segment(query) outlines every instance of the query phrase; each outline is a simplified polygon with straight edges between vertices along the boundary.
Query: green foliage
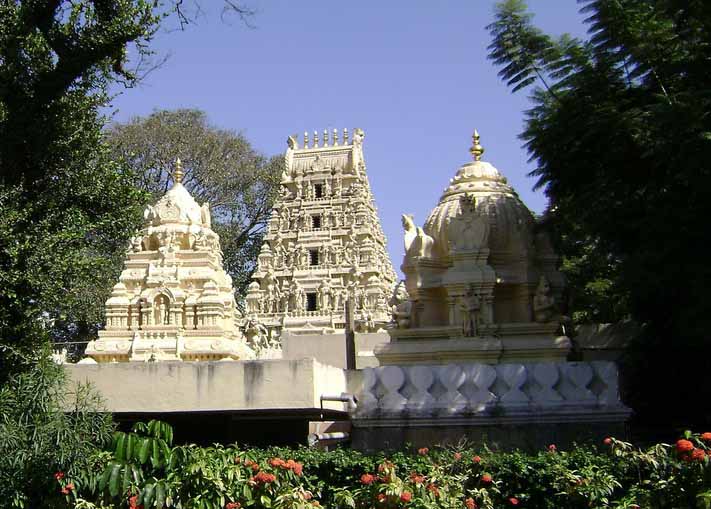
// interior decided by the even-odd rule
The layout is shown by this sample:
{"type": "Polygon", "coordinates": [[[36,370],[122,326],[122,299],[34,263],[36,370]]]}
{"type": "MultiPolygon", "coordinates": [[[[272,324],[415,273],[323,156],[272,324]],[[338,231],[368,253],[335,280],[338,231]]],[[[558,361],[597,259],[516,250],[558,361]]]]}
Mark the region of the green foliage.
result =
{"type": "Polygon", "coordinates": [[[226,269],[232,277],[237,293],[244,293],[254,269],[264,231],[279,184],[283,163],[283,157],[266,158],[256,152],[242,134],[220,129],[210,125],[204,112],[192,109],[182,109],[173,111],[157,111],[144,118],[135,118],[124,124],[114,124],[107,131],[107,139],[115,159],[125,161],[136,175],[139,187],[151,193],[151,200],[156,200],[170,188],[173,165],[177,158],[181,159],[185,173],[183,184],[200,203],[209,202],[211,206],[213,227],[220,236],[226,269]]]}
{"type": "Polygon", "coordinates": [[[316,506],[348,508],[404,508],[423,509],[477,507],[488,509],[507,507],[583,509],[588,508],[703,508],[711,492],[711,467],[708,456],[711,434],[684,434],[688,444],[659,444],[642,451],[610,437],[600,449],[588,446],[561,451],[552,446],[538,453],[500,452],[485,448],[476,450],[464,446],[424,448],[414,454],[405,452],[368,454],[347,450],[325,452],[303,448],[242,449],[237,446],[225,447],[170,446],[172,433],[167,425],[153,421],[136,425],[132,433],[117,433],[108,452],[98,454],[97,467],[81,473],[75,478],[60,480],[60,487],[71,482],[78,488],[67,494],[67,502],[77,507],[172,507],[213,509],[246,507],[259,508],[308,508],[316,506]]]}
{"type": "MultiPolygon", "coordinates": [[[[648,0],[584,0],[582,9],[590,28],[588,42],[566,36],[556,39],[534,27],[522,1],[501,2],[496,20],[490,27],[492,38],[490,57],[501,66],[500,76],[515,88],[530,87],[538,77],[542,86],[534,88],[522,138],[537,166],[532,173],[551,201],[545,221],[563,258],[563,267],[573,287],[572,315],[580,320],[617,320],[628,315],[648,327],[629,365],[645,365],[644,372],[629,372],[631,401],[639,415],[654,417],[652,404],[659,390],[657,373],[667,367],[670,341],[684,354],[701,359],[711,321],[705,286],[711,272],[703,247],[711,241],[705,218],[711,213],[711,94],[711,67],[711,15],[706,1],[648,0]]],[[[681,398],[665,411],[665,417],[687,423],[709,419],[694,412],[692,398],[681,398]]],[[[698,375],[709,368],[708,362],[698,370],[678,369],[664,379],[674,381],[677,394],[701,382],[698,375]]]]}
{"type": "Polygon", "coordinates": [[[45,507],[61,503],[60,494],[56,488],[55,472],[62,472],[69,478],[80,476],[84,472],[93,468],[93,456],[104,446],[110,443],[113,427],[110,416],[102,412],[99,396],[85,385],[69,385],[62,367],[53,363],[45,353],[36,358],[27,360],[29,368],[9,381],[0,388],[0,480],[0,499],[5,507],[22,508],[45,507]]]}

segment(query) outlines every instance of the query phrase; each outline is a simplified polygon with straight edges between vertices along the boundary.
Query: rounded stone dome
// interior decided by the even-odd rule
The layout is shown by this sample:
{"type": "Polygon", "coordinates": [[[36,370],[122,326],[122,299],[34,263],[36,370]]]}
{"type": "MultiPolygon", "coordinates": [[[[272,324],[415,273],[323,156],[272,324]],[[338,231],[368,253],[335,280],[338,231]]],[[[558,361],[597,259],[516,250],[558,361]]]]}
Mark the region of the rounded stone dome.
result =
{"type": "Polygon", "coordinates": [[[152,218],[150,208],[145,211],[146,219],[156,224],[176,223],[189,224],[202,224],[202,209],[195,200],[181,183],[176,182],[173,186],[152,208],[152,218]]]}
{"type": "Polygon", "coordinates": [[[424,231],[434,239],[434,256],[445,257],[450,252],[449,223],[461,213],[463,198],[475,198],[476,214],[486,219],[490,227],[488,244],[491,251],[502,251],[519,250],[532,240],[533,216],[501,174],[491,163],[478,160],[479,153],[476,160],[461,166],[444,191],[437,206],[430,213],[424,225],[424,231]]]}

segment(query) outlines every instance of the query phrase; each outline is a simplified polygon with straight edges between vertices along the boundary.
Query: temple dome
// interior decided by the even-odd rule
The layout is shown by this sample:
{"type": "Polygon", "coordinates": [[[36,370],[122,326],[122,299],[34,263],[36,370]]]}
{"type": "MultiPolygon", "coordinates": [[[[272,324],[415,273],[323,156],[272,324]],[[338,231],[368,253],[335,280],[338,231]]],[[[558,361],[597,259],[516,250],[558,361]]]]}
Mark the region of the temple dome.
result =
{"type": "Polygon", "coordinates": [[[507,180],[491,163],[479,160],[484,150],[478,144],[478,134],[475,133],[475,144],[472,150],[475,160],[461,166],[444,191],[437,206],[432,210],[424,224],[424,231],[434,239],[434,256],[447,257],[451,248],[448,230],[449,222],[460,214],[462,205],[462,197],[473,197],[476,202],[476,210],[479,216],[486,218],[490,228],[488,245],[492,251],[509,251],[522,248],[532,239],[534,220],[533,215],[520,199],[507,180]]]}
{"type": "Polygon", "coordinates": [[[148,223],[155,226],[165,224],[194,224],[199,225],[203,224],[209,228],[209,209],[206,205],[200,206],[188,191],[182,184],[183,171],[181,161],[177,160],[174,175],[174,183],[171,189],[153,206],[149,206],[144,213],[144,217],[148,223]]]}

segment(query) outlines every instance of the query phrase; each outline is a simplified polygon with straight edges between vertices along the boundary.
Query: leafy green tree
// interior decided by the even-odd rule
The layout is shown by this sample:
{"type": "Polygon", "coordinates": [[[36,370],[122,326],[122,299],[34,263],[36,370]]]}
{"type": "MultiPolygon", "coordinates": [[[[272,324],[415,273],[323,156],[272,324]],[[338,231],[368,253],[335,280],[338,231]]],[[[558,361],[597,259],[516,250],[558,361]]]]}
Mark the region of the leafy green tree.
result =
{"type": "Polygon", "coordinates": [[[267,158],[256,152],[242,134],[211,126],[204,112],[192,109],[181,109],[173,111],[157,111],[144,118],[135,118],[124,124],[114,124],[107,130],[107,139],[115,159],[125,161],[136,175],[139,187],[151,193],[151,200],[155,200],[170,188],[172,168],[175,160],[180,157],[185,171],[183,183],[198,201],[210,203],[214,228],[221,238],[225,267],[232,277],[238,294],[245,291],[256,263],[256,259],[275,195],[278,190],[283,163],[283,157],[267,158]]]}
{"type": "Polygon", "coordinates": [[[501,67],[500,75],[514,91],[535,86],[522,137],[537,167],[532,173],[549,198],[548,223],[565,258],[563,264],[580,298],[573,306],[581,318],[615,319],[628,312],[645,326],[644,336],[633,349],[636,367],[630,371],[630,400],[640,415],[658,420],[658,394],[674,392],[662,418],[702,422],[711,420],[707,405],[699,407],[693,387],[700,387],[710,366],[706,352],[711,324],[711,310],[706,297],[711,268],[705,247],[711,241],[707,218],[711,212],[711,66],[711,10],[703,0],[584,0],[582,10],[589,27],[590,40],[579,40],[566,35],[555,39],[535,27],[523,1],[509,0],[499,4],[491,32],[490,58],[501,67]]]}

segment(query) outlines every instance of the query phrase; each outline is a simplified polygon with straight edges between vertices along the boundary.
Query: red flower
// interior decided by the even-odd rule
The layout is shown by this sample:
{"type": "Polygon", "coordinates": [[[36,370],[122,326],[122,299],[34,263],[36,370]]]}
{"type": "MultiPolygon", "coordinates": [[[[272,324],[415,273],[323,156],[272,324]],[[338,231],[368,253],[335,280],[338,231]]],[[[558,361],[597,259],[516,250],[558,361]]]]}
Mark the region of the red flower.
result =
{"type": "Polygon", "coordinates": [[[241,506],[242,505],[238,502],[229,502],[225,505],[225,509],[239,509],[241,506]]]}
{"type": "Polygon", "coordinates": [[[260,469],[260,467],[258,463],[252,463],[251,468],[254,471],[259,471],[260,469]]]}
{"type": "Polygon", "coordinates": [[[367,473],[362,475],[360,479],[361,483],[365,485],[369,485],[373,483],[375,481],[375,477],[371,474],[367,473]]]}
{"type": "Polygon", "coordinates": [[[438,497],[440,493],[438,487],[434,484],[430,484],[427,486],[427,490],[431,492],[436,497],[438,497]]]}
{"type": "Polygon", "coordinates": [[[265,484],[274,482],[276,479],[276,475],[262,471],[261,471],[251,478],[252,481],[258,484],[265,484]]]}
{"type": "Polygon", "coordinates": [[[706,456],[705,450],[701,449],[697,449],[695,448],[692,452],[691,458],[695,461],[699,461],[699,462],[703,461],[706,456]]]}
{"type": "Polygon", "coordinates": [[[485,484],[489,484],[492,483],[493,479],[491,475],[489,474],[483,474],[481,477],[481,482],[485,484]]]}
{"type": "Polygon", "coordinates": [[[689,441],[684,439],[681,439],[676,442],[676,447],[677,453],[682,454],[692,451],[694,447],[693,443],[689,441]]]}
{"type": "Polygon", "coordinates": [[[700,437],[701,440],[707,442],[711,442],[711,432],[704,432],[700,437]]]}
{"type": "Polygon", "coordinates": [[[472,458],[472,462],[477,464],[481,462],[482,460],[480,456],[477,455],[472,458]]]}
{"type": "Polygon", "coordinates": [[[512,506],[516,506],[519,504],[519,500],[517,498],[513,497],[512,497],[508,499],[508,501],[512,506]]]}
{"type": "Polygon", "coordinates": [[[410,480],[415,483],[418,484],[423,484],[425,479],[425,477],[424,476],[414,472],[410,474],[410,480]]]}
{"type": "Polygon", "coordinates": [[[423,456],[428,454],[429,453],[429,449],[427,447],[423,447],[423,448],[418,449],[418,454],[423,456]]]}
{"type": "Polygon", "coordinates": [[[71,482],[70,482],[61,489],[61,493],[65,495],[69,494],[75,487],[73,483],[71,482]]]}
{"type": "Polygon", "coordinates": [[[557,448],[555,444],[550,444],[548,447],[549,452],[556,452],[557,450],[557,448]]]}
{"type": "Polygon", "coordinates": [[[378,493],[376,499],[377,497],[377,501],[382,503],[383,502],[387,499],[386,495],[382,493],[378,493]]]}
{"type": "Polygon", "coordinates": [[[611,445],[612,443],[612,438],[608,437],[607,437],[603,440],[603,444],[607,446],[611,445]]]}
{"type": "Polygon", "coordinates": [[[400,496],[400,500],[405,503],[409,503],[411,501],[412,497],[412,493],[408,491],[403,491],[400,496]]]}
{"type": "Polygon", "coordinates": [[[58,471],[54,474],[54,478],[58,481],[64,478],[65,476],[64,472],[60,471],[58,471]]]}
{"type": "Polygon", "coordinates": [[[285,461],[280,458],[272,458],[269,460],[269,464],[274,468],[281,467],[285,466],[285,461]]]}
{"type": "Polygon", "coordinates": [[[132,495],[129,499],[129,508],[132,509],[138,509],[139,505],[138,504],[138,495],[132,495]]]}
{"type": "Polygon", "coordinates": [[[467,508],[468,509],[477,509],[477,505],[473,498],[470,497],[465,500],[465,504],[467,508]]]}
{"type": "Polygon", "coordinates": [[[454,460],[457,461],[461,460],[462,456],[462,454],[458,452],[455,452],[454,455],[454,460]]]}

